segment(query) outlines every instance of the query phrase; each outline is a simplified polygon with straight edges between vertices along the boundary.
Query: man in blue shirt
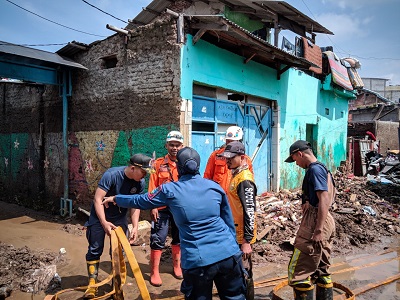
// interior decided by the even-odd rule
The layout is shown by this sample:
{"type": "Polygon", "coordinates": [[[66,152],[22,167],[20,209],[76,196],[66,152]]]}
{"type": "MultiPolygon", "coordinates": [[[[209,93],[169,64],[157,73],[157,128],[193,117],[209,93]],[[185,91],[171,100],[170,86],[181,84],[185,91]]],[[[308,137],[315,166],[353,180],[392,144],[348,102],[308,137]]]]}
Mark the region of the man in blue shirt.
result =
{"type": "Polygon", "coordinates": [[[107,207],[114,207],[109,203],[114,203],[118,207],[131,207],[143,209],[150,209],[162,206],[168,206],[179,229],[181,248],[181,263],[184,279],[181,285],[181,292],[185,294],[185,299],[194,299],[211,300],[213,283],[215,283],[220,299],[245,300],[245,294],[244,271],[241,259],[242,254],[236,241],[236,233],[232,215],[226,195],[220,185],[213,181],[203,178],[199,175],[200,157],[196,151],[188,146],[177,152],[177,158],[179,181],[163,184],[147,194],[127,196],[121,195],[105,197],[103,203],[107,207]]]}
{"type": "Polygon", "coordinates": [[[316,299],[323,300],[329,300],[333,299],[332,282],[329,270],[330,264],[330,257],[333,239],[335,231],[335,224],[332,216],[329,212],[329,208],[333,201],[335,196],[335,189],[332,175],[322,163],[318,162],[312,151],[310,142],[302,140],[298,140],[290,146],[289,153],[289,157],[284,161],[290,163],[295,162],[300,167],[306,170],[302,187],[302,208],[303,216],[294,244],[294,250],[288,268],[288,277],[289,285],[293,287],[295,295],[295,299],[302,299],[309,300],[313,299],[314,282],[317,284],[316,299]]]}
{"type": "MultiPolygon", "coordinates": [[[[103,197],[121,194],[129,195],[143,193],[145,182],[143,178],[151,169],[151,158],[142,154],[135,154],[130,159],[128,166],[114,167],[107,170],[99,181],[98,185],[91,208],[89,219],[85,224],[87,228],[86,236],[89,244],[86,256],[87,265],[89,280],[89,286],[83,297],[85,299],[93,299],[96,295],[96,288],[90,286],[96,283],[100,258],[103,252],[105,235],[110,235],[112,230],[120,225],[124,231],[128,233],[127,208],[122,208],[115,206],[105,210],[102,204],[103,197]]],[[[130,238],[136,238],[137,234],[137,229],[140,210],[131,209],[131,218],[133,227],[133,231],[130,238]]]]}

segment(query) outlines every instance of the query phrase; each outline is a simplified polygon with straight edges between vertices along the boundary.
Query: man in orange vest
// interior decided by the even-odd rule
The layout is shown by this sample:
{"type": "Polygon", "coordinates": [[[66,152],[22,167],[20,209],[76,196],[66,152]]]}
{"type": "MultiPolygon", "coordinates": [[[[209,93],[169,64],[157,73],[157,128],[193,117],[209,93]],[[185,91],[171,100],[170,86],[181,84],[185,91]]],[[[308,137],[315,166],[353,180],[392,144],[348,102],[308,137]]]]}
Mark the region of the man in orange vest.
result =
{"type": "MultiPolygon", "coordinates": [[[[224,152],[225,148],[230,142],[237,141],[242,141],[243,137],[243,132],[241,128],[237,126],[231,126],[226,130],[225,140],[225,144],[218,149],[211,153],[210,157],[209,157],[203,177],[209,179],[213,180],[220,184],[227,194],[229,189],[229,184],[232,177],[231,173],[228,169],[225,158],[219,155],[224,152]]],[[[251,159],[248,155],[243,155],[250,170],[253,174],[253,169],[251,159]]]]}
{"type": "MultiPolygon", "coordinates": [[[[180,265],[180,245],[179,232],[169,208],[164,206],[165,207],[156,208],[151,210],[151,214],[152,222],[150,242],[151,254],[150,258],[151,270],[150,283],[154,286],[162,286],[162,281],[159,272],[159,266],[162,253],[169,230],[169,226],[171,226],[171,230],[172,240],[171,244],[174,275],[177,279],[182,279],[182,271],[180,265]]],[[[163,157],[158,158],[154,164],[155,173],[150,175],[148,190],[150,192],[162,184],[170,182],[178,181],[178,172],[176,164],[176,157],[177,153],[183,146],[183,135],[178,131],[170,131],[167,136],[165,146],[168,153],[163,157]]]]}

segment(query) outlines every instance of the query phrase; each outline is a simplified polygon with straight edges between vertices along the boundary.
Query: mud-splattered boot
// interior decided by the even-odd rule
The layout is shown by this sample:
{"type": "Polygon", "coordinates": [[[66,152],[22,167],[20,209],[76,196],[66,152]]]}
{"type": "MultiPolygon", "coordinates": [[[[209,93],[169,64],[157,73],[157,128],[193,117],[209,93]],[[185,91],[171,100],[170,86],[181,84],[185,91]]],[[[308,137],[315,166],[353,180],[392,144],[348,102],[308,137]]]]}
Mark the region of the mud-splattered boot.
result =
{"type": "Polygon", "coordinates": [[[333,284],[330,279],[330,276],[328,280],[325,279],[327,278],[318,278],[317,282],[316,283],[316,299],[327,300],[333,300],[333,284]]]}
{"type": "MultiPolygon", "coordinates": [[[[313,300],[314,285],[310,287],[293,287],[294,295],[294,299],[297,300],[313,300]]],[[[319,299],[318,297],[317,299],[319,299]]]]}
{"type": "Polygon", "coordinates": [[[88,287],[83,296],[83,299],[92,299],[96,297],[97,287],[92,287],[92,285],[96,284],[98,275],[99,261],[100,260],[97,260],[93,261],[87,261],[87,267],[89,280],[88,287]]]}

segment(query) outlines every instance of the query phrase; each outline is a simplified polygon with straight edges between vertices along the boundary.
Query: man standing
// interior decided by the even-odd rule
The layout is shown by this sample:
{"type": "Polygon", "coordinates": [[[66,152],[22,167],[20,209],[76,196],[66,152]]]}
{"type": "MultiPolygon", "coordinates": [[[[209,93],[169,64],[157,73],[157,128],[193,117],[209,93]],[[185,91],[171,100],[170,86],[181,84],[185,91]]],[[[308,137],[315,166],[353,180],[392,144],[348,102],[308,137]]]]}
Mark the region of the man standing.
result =
{"type": "Polygon", "coordinates": [[[247,300],[254,299],[254,288],[252,276],[252,262],[251,258],[252,250],[251,244],[255,243],[257,234],[256,224],[256,200],[257,190],[252,172],[248,168],[247,161],[245,155],[245,147],[240,141],[233,141],[227,145],[224,151],[221,155],[226,159],[227,168],[232,172],[232,177],[227,193],[234,220],[236,231],[236,239],[243,253],[242,259],[244,267],[248,273],[247,280],[247,300]]]}
{"type": "Polygon", "coordinates": [[[181,290],[187,300],[211,300],[214,282],[220,298],[228,300],[245,300],[245,287],[243,277],[243,268],[241,258],[241,252],[236,241],[236,236],[232,215],[225,192],[218,184],[211,180],[204,179],[199,175],[200,157],[196,151],[188,146],[178,151],[177,158],[179,181],[161,185],[155,190],[147,194],[127,196],[121,195],[105,198],[103,203],[107,208],[111,202],[119,206],[116,207],[131,207],[146,209],[167,205],[172,213],[179,229],[182,253],[182,261],[183,281],[181,285],[181,290]]]}
{"type": "MultiPolygon", "coordinates": [[[[237,126],[230,126],[227,130],[225,136],[225,144],[218,149],[211,153],[206,166],[204,174],[204,178],[211,179],[219,183],[227,194],[229,189],[229,184],[231,180],[231,173],[228,169],[225,158],[219,155],[224,151],[226,146],[231,142],[236,141],[242,141],[243,137],[243,132],[241,128],[237,126]]],[[[246,162],[248,165],[250,171],[253,172],[251,158],[246,155],[245,154],[246,162]]]]}
{"type": "MultiPolygon", "coordinates": [[[[159,268],[162,252],[164,248],[170,225],[171,227],[172,242],[171,242],[173,266],[174,276],[179,279],[182,279],[182,271],[180,265],[180,245],[179,232],[172,215],[168,207],[164,206],[159,208],[155,208],[151,210],[152,224],[151,230],[150,245],[151,251],[150,258],[151,270],[150,283],[154,286],[162,286],[162,281],[159,272],[159,268]]],[[[156,160],[154,166],[155,172],[150,177],[148,191],[152,191],[157,187],[164,183],[170,182],[174,182],[178,180],[178,173],[176,163],[176,157],[177,153],[183,146],[183,135],[178,131],[172,131],[167,134],[165,146],[167,150],[168,154],[156,160]]]]}
{"type": "Polygon", "coordinates": [[[331,248],[335,230],[335,225],[334,220],[329,212],[329,208],[334,200],[335,194],[335,188],[332,175],[322,163],[318,162],[312,151],[310,142],[302,140],[298,140],[290,146],[289,153],[289,157],[284,161],[290,163],[295,162],[300,167],[306,170],[302,186],[302,207],[303,215],[300,227],[297,233],[294,245],[294,251],[288,267],[288,277],[289,285],[293,287],[296,299],[304,299],[309,300],[313,299],[314,281],[317,285],[316,298],[320,300],[333,299],[332,283],[331,276],[329,272],[331,248]]]}
{"type": "MultiPolygon", "coordinates": [[[[97,288],[91,287],[97,280],[100,258],[103,253],[105,234],[110,235],[111,231],[120,225],[124,231],[128,233],[127,209],[114,206],[109,209],[105,210],[102,204],[103,197],[121,194],[130,195],[144,192],[144,178],[147,172],[151,171],[151,158],[142,154],[135,154],[130,158],[129,165],[124,167],[114,167],[107,170],[99,181],[98,185],[91,208],[89,219],[85,225],[87,227],[86,236],[89,244],[86,256],[88,274],[89,278],[89,285],[83,297],[85,299],[91,299],[95,297],[97,288]]],[[[133,231],[130,238],[136,238],[140,210],[131,209],[131,218],[133,227],[133,231]]]]}

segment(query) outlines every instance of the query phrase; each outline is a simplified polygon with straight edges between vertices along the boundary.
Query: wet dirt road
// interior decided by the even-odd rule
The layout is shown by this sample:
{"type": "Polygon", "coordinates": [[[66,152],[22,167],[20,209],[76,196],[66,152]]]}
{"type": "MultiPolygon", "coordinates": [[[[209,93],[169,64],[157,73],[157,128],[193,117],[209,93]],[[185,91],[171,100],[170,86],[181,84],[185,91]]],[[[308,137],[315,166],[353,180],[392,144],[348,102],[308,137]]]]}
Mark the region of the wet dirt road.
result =
{"type": "MultiPolygon", "coordinates": [[[[26,246],[33,250],[40,249],[45,249],[58,253],[61,248],[65,248],[67,262],[56,270],[61,277],[62,289],[87,285],[87,280],[85,258],[87,243],[84,235],[71,234],[63,230],[61,225],[45,217],[39,217],[26,210],[20,210],[11,205],[0,202],[2,206],[0,213],[0,241],[7,244],[11,244],[18,248],[26,246]]],[[[396,240],[388,244],[376,245],[366,252],[344,257],[334,257],[333,262],[333,280],[353,290],[384,279],[400,273],[400,241],[396,240]],[[372,265],[365,267],[368,263],[372,265]]],[[[150,270],[148,265],[149,253],[149,246],[132,246],[133,250],[142,272],[152,299],[184,299],[179,291],[180,281],[172,277],[172,266],[164,263],[161,267],[163,286],[157,288],[148,284],[150,270]]],[[[272,299],[271,289],[280,281],[264,282],[272,278],[281,277],[286,277],[286,264],[269,264],[265,266],[255,266],[254,273],[256,288],[256,299],[272,299]]],[[[357,296],[357,300],[375,299],[386,300],[400,299],[400,280],[395,281],[357,296]]],[[[136,286],[136,282],[129,270],[127,284],[124,288],[128,299],[141,299],[136,286]]],[[[42,299],[46,296],[43,292],[39,294],[32,294],[13,291],[8,299],[17,300],[37,300],[42,299]]],[[[105,249],[100,266],[99,278],[104,280],[111,271],[109,256],[107,254],[108,249],[105,249]]],[[[292,293],[290,288],[284,287],[277,294],[284,299],[292,299],[292,293]]],[[[77,292],[61,295],[60,299],[71,300],[80,298],[83,293],[77,292]]],[[[99,290],[103,294],[111,288],[107,286],[99,290]]]]}

